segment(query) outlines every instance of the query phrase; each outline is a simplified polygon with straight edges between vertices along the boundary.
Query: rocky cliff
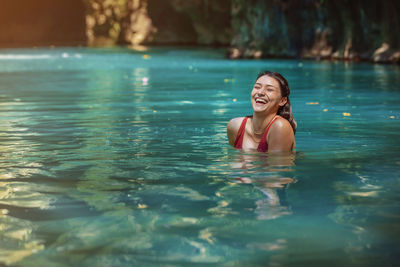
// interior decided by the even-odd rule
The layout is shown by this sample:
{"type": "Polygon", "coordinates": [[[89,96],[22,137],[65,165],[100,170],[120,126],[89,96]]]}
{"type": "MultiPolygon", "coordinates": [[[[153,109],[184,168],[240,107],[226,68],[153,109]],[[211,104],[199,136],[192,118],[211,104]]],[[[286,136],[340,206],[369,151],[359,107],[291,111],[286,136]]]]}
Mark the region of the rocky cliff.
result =
{"type": "Polygon", "coordinates": [[[329,1],[325,0],[293,0],[289,1],[263,0],[163,0],[122,0],[118,1],[86,0],[89,7],[88,18],[89,40],[100,40],[106,36],[120,44],[186,44],[209,45],[213,44],[230,46],[228,57],[235,58],[288,57],[322,59],[359,60],[371,60],[377,62],[400,62],[400,20],[400,2],[393,0],[378,1],[344,0],[329,1]],[[119,2],[119,11],[109,11],[106,6],[107,2],[111,9],[116,7],[119,2]]]}
{"type": "Polygon", "coordinates": [[[326,59],[359,60],[372,60],[376,62],[400,62],[400,40],[399,29],[400,2],[392,0],[379,1],[375,0],[368,1],[344,0],[327,1],[321,0],[308,0],[276,1],[272,0],[256,1],[232,0],[232,23],[233,35],[229,56],[233,58],[247,57],[254,58],[275,56],[326,59]]]}
{"type": "Polygon", "coordinates": [[[365,1],[357,0],[281,0],[109,0],[20,0],[14,2],[5,0],[0,11],[0,46],[41,45],[69,45],[85,43],[96,46],[113,45],[216,45],[229,47],[227,55],[232,58],[287,57],[321,59],[360,60],[371,60],[377,62],[400,62],[400,2],[393,0],[380,1],[376,0],[365,1]]]}
{"type": "Polygon", "coordinates": [[[110,43],[124,44],[177,45],[229,45],[231,37],[230,16],[230,0],[220,0],[216,1],[202,0],[123,0],[115,1],[93,0],[84,0],[87,7],[87,19],[88,39],[90,44],[99,45],[110,43]]]}

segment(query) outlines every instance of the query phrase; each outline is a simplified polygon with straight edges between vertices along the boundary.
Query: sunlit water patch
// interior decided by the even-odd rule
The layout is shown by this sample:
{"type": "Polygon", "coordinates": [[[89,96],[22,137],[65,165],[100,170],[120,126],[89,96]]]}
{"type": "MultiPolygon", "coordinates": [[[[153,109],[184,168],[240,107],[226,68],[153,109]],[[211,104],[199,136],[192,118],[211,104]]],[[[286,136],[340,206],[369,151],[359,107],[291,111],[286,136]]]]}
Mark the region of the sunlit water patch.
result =
{"type": "Polygon", "coordinates": [[[0,263],[7,265],[30,266],[69,266],[74,265],[97,266],[153,266],[198,264],[249,266],[335,264],[369,266],[394,264],[399,250],[399,225],[400,123],[400,69],[396,66],[287,60],[247,60],[233,61],[224,59],[224,50],[161,48],[134,50],[124,48],[102,49],[74,48],[52,49],[18,49],[0,50],[0,171],[0,263]],[[299,126],[296,134],[297,152],[285,155],[272,155],[237,151],[227,146],[226,125],[230,118],[252,114],[248,96],[257,73],[265,69],[281,72],[289,80],[294,114],[299,126]]]}

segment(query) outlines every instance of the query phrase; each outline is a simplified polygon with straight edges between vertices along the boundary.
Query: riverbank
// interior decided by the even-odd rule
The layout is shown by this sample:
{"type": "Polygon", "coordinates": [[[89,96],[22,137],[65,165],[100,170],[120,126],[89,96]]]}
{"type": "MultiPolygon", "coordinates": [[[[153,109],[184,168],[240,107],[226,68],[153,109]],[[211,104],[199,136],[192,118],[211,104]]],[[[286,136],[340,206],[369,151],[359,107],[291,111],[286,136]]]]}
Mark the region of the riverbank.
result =
{"type": "Polygon", "coordinates": [[[355,52],[348,52],[340,53],[339,51],[331,52],[331,49],[325,49],[306,51],[301,54],[303,55],[295,56],[286,56],[264,55],[262,50],[248,49],[246,48],[242,49],[231,47],[227,49],[227,57],[233,59],[251,59],[274,58],[298,58],[308,60],[322,60],[339,61],[362,62],[367,62],[383,64],[400,64],[400,50],[391,49],[387,43],[383,43],[382,46],[377,49],[371,54],[366,53],[362,54],[355,52]]]}
{"type": "Polygon", "coordinates": [[[400,54],[400,51],[394,51],[385,47],[377,49],[377,52],[371,57],[363,56],[365,57],[340,57],[336,55],[329,55],[309,54],[302,56],[285,56],[263,55],[261,51],[253,50],[244,50],[240,51],[239,49],[226,46],[216,45],[207,45],[209,46],[195,44],[173,45],[116,45],[106,39],[104,43],[97,43],[97,45],[88,45],[83,43],[75,42],[64,43],[59,45],[35,44],[34,46],[27,44],[21,44],[10,46],[0,45],[0,54],[3,54],[2,50],[5,51],[11,49],[30,49],[28,48],[38,49],[51,48],[49,49],[77,47],[108,48],[119,47],[132,49],[132,50],[144,52],[149,49],[160,47],[168,47],[175,48],[180,47],[184,49],[188,47],[195,48],[225,49],[225,57],[234,60],[244,60],[276,59],[297,59],[311,61],[332,61],[351,62],[355,63],[360,62],[365,62],[375,64],[393,64],[397,65],[400,64],[399,58],[400,54]]]}

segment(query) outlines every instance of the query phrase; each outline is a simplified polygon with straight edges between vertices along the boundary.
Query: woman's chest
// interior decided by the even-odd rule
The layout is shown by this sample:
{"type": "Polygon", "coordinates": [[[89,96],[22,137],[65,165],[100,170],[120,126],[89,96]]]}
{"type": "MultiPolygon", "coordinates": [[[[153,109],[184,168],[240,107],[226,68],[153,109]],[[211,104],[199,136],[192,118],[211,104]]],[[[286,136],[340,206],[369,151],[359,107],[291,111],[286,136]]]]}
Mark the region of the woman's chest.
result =
{"type": "Polygon", "coordinates": [[[244,134],[243,139],[242,145],[242,149],[247,150],[257,150],[261,141],[262,137],[259,137],[253,136],[246,131],[244,134]]]}

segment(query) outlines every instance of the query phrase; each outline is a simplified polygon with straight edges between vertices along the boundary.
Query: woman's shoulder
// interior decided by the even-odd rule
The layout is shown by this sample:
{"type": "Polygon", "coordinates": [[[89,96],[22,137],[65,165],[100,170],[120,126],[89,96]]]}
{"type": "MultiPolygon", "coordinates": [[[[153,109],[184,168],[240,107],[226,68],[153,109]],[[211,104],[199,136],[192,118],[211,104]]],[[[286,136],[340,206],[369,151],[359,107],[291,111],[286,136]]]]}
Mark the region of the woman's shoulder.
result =
{"type": "Polygon", "coordinates": [[[289,121],[286,119],[278,115],[277,115],[275,120],[273,124],[271,126],[271,130],[274,131],[293,131],[292,127],[289,121]]]}
{"type": "Polygon", "coordinates": [[[227,126],[229,132],[230,131],[238,131],[243,121],[243,119],[246,117],[236,117],[238,118],[234,118],[230,120],[227,126]]]}
{"type": "Polygon", "coordinates": [[[230,120],[227,126],[227,131],[229,142],[232,146],[234,145],[237,135],[238,132],[243,120],[246,117],[238,117],[230,120]]]}
{"type": "Polygon", "coordinates": [[[270,130],[267,137],[267,142],[269,146],[267,151],[290,151],[296,147],[295,139],[294,136],[294,132],[290,123],[288,120],[280,116],[279,116],[271,126],[270,130]]]}

